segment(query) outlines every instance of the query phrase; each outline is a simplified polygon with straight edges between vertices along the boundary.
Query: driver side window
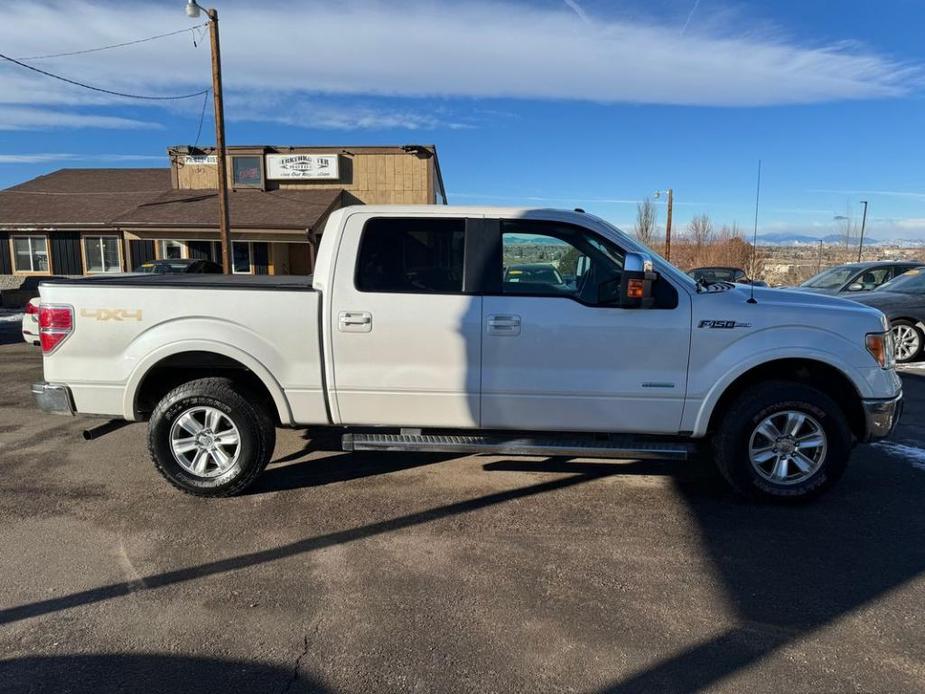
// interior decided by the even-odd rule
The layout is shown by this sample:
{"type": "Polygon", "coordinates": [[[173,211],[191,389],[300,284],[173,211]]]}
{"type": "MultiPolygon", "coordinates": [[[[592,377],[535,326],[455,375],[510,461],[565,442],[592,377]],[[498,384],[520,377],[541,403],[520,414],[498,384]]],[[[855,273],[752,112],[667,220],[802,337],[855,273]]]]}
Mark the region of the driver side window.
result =
{"type": "Polygon", "coordinates": [[[592,305],[618,305],[624,255],[622,251],[608,241],[576,227],[545,222],[517,221],[504,221],[502,225],[502,250],[503,254],[502,293],[508,295],[565,297],[592,305]]]}

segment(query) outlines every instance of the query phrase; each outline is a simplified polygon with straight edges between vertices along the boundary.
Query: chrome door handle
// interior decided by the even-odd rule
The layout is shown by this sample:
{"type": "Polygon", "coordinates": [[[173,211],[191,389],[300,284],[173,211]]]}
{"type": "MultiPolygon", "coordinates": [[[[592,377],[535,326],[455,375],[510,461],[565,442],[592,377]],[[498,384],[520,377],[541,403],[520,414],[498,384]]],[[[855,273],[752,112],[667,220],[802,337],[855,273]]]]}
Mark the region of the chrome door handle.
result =
{"type": "Polygon", "coordinates": [[[516,336],[520,334],[521,328],[521,318],[519,315],[507,314],[495,314],[488,316],[487,323],[487,331],[489,335],[510,336],[516,336]]]}
{"type": "Polygon", "coordinates": [[[372,327],[372,317],[369,312],[347,311],[341,311],[338,315],[338,327],[341,332],[370,332],[372,327]]]}

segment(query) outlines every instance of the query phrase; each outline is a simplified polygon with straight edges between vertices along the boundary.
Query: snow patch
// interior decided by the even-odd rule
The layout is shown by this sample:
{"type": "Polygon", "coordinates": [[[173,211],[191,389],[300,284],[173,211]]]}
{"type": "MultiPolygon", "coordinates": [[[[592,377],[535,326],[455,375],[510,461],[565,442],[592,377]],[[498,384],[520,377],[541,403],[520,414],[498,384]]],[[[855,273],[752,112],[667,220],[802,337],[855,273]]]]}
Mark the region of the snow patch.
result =
{"type": "Polygon", "coordinates": [[[872,445],[882,449],[888,453],[906,459],[917,469],[925,471],[925,448],[891,442],[879,442],[872,445]]]}

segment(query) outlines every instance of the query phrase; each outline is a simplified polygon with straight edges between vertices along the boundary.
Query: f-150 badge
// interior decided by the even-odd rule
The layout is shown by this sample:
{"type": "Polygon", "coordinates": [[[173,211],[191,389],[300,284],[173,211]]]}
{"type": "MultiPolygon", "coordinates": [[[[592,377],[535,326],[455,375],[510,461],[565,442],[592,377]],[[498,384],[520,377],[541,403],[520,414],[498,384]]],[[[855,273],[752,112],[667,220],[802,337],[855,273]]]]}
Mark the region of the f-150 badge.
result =
{"type": "Polygon", "coordinates": [[[701,320],[698,325],[699,328],[723,329],[742,328],[746,328],[751,327],[751,323],[742,322],[738,322],[734,320],[701,320]]]}
{"type": "Polygon", "coordinates": [[[117,321],[133,320],[142,321],[142,310],[116,309],[101,308],[99,309],[81,309],[80,313],[81,317],[90,318],[100,321],[108,321],[112,320],[117,321]]]}

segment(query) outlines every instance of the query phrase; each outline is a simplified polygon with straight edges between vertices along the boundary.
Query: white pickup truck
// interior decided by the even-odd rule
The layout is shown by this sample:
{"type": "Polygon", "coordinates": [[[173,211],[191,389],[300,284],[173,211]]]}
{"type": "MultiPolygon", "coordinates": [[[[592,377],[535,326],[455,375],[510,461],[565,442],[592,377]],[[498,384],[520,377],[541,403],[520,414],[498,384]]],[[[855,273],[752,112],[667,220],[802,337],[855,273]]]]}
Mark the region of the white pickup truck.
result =
{"type": "Polygon", "coordinates": [[[687,459],[705,439],[719,469],[736,490],[755,497],[806,498],[827,489],[844,472],[853,444],[890,435],[901,412],[902,394],[886,319],[879,311],[838,298],[724,283],[700,285],[607,222],[583,212],[423,206],[356,206],[334,211],[323,232],[314,277],[184,275],[95,277],[41,282],[40,332],[46,380],[32,387],[41,410],[149,422],[149,447],[157,469],[180,490],[205,497],[235,494],[253,482],[272,457],[276,427],[325,426],[342,429],[344,450],[435,451],[593,457],[687,459]]]}

